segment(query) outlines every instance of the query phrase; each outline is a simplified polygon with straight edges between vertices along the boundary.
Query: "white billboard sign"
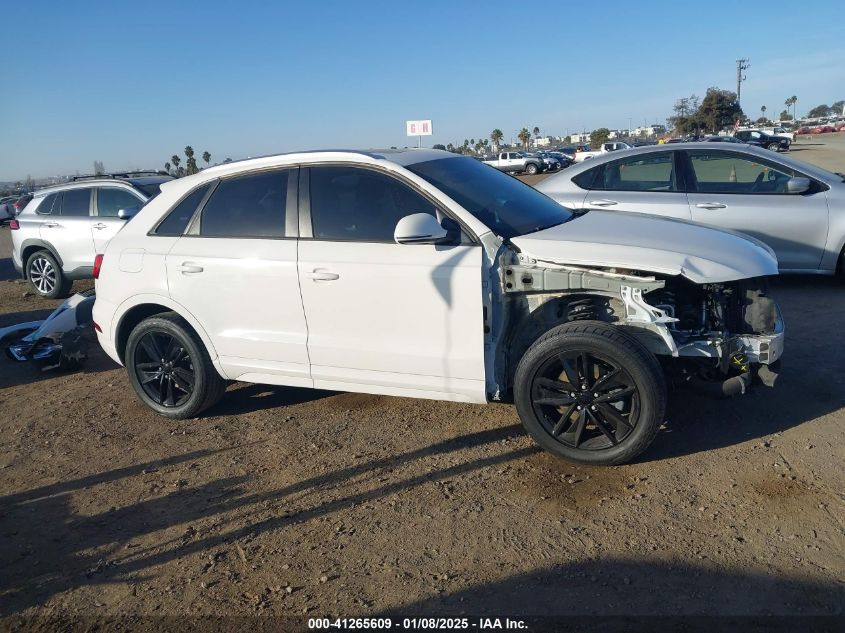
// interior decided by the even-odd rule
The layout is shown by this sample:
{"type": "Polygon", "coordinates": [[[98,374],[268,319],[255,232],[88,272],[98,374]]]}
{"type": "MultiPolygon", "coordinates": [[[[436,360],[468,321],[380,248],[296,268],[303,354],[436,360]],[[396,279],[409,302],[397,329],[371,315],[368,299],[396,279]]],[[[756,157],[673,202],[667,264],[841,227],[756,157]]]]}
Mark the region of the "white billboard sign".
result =
{"type": "Polygon", "coordinates": [[[416,121],[406,121],[407,136],[428,136],[432,135],[432,124],[431,120],[418,120],[416,121]]]}

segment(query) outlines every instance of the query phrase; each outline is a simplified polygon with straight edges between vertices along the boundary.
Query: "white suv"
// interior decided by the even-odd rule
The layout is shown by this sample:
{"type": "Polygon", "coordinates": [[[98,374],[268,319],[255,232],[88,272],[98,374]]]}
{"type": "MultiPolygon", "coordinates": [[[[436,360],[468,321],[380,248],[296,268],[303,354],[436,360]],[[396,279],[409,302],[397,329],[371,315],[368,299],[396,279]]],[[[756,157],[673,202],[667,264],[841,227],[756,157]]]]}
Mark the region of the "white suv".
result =
{"type": "Polygon", "coordinates": [[[168,183],[109,244],[96,263],[95,329],[106,353],[127,367],[130,382],[140,399],[157,412],[173,418],[193,417],[216,402],[231,380],[481,403],[513,398],[525,427],[543,447],[565,458],[589,463],[621,463],[647,448],[663,420],[666,394],[665,369],[687,382],[727,394],[744,391],[755,378],[771,385],[783,346],[783,327],[776,304],[765,293],[758,278],[777,273],[777,262],[767,247],[752,239],[688,223],[619,212],[574,213],[521,182],[470,158],[431,149],[378,152],[331,151],[273,156],[226,164],[168,183]]]}
{"type": "Polygon", "coordinates": [[[42,297],[55,298],[66,296],[74,279],[91,278],[95,254],[103,251],[106,244],[123,226],[128,218],[150,199],[159,193],[160,184],[173,178],[154,172],[134,172],[120,174],[77,177],[70,183],[42,189],[36,192],[29,203],[11,223],[13,246],[13,263],[19,274],[29,281],[33,291],[42,297]]]}

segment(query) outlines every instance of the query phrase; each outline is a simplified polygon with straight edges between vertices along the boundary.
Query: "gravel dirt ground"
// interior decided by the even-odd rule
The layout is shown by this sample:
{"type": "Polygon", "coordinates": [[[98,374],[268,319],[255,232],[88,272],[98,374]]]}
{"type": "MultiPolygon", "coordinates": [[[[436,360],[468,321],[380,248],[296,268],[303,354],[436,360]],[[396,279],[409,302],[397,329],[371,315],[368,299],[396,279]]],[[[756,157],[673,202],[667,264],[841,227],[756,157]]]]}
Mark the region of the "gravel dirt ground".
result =
{"type": "MultiPolygon", "coordinates": [[[[138,624],[147,616],[281,615],[286,616],[599,614],[842,615],[845,602],[845,364],[841,352],[845,287],[835,279],[795,277],[776,280],[775,291],[787,321],[787,349],[780,385],[732,400],[712,402],[683,391],[672,393],[665,426],[648,452],[635,464],[610,468],[575,467],[538,450],[523,432],[513,406],[484,406],[240,384],[232,385],[222,403],[200,419],[174,422],[155,415],[135,399],[123,370],[97,351],[79,373],[40,372],[37,368],[0,358],[0,611],[2,629],[47,618],[104,618],[121,615],[138,624]]],[[[56,303],[30,295],[11,267],[9,232],[0,232],[0,326],[45,316],[56,303]]],[[[800,158],[838,156],[838,170],[845,166],[845,144],[838,138],[836,153],[827,145],[802,148],[800,158]]]]}

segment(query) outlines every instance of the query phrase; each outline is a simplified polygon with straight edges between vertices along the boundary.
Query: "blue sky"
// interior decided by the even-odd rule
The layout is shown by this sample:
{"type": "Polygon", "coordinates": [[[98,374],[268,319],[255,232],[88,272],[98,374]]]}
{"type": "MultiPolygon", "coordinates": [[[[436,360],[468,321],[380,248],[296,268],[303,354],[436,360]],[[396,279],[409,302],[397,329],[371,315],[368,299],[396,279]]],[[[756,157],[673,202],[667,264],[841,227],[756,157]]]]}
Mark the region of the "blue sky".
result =
{"type": "Polygon", "coordinates": [[[93,160],[103,161],[106,169],[157,168],[186,145],[211,152],[213,160],[320,147],[381,147],[416,143],[405,137],[405,119],[432,118],[435,132],[429,144],[485,137],[497,126],[510,138],[523,126],[554,134],[591,129],[665,120],[676,98],[694,93],[702,96],[710,85],[735,90],[735,59],[751,58],[742,100],[746,112],[756,115],[763,104],[771,115],[782,111],[784,98],[797,94],[799,116],[815,105],[845,99],[845,24],[840,3],[820,0],[807,12],[794,2],[543,2],[453,1],[237,2],[55,2],[0,0],[0,14],[9,26],[2,56],[3,98],[0,102],[0,181],[92,170],[93,160]]]}

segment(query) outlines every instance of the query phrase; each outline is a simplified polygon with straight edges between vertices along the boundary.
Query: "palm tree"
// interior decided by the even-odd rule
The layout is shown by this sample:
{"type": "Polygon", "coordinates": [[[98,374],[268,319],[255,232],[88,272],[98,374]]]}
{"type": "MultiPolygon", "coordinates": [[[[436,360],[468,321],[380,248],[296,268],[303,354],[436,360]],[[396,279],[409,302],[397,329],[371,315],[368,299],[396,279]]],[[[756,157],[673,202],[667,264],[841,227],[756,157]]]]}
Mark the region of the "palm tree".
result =
{"type": "Polygon", "coordinates": [[[177,172],[178,174],[179,167],[181,160],[179,156],[174,154],[171,158],[171,162],[174,168],[177,172]]]}
{"type": "Polygon", "coordinates": [[[793,95],[790,99],[791,103],[793,107],[793,120],[796,120],[797,116],[797,112],[795,106],[798,100],[797,96],[793,95]]]}
{"type": "Polygon", "coordinates": [[[170,162],[165,162],[165,169],[168,174],[170,173],[170,170],[171,166],[170,162]]]}
{"type": "Polygon", "coordinates": [[[533,134],[535,138],[538,138],[540,135],[540,130],[538,126],[535,126],[533,129],[533,134]]]}
{"type": "Polygon", "coordinates": [[[522,143],[524,148],[528,149],[529,140],[530,142],[531,135],[528,129],[524,127],[520,131],[517,136],[522,143]]]}
{"type": "Polygon", "coordinates": [[[490,135],[490,139],[495,146],[499,147],[500,143],[503,138],[503,132],[497,128],[492,131],[490,135]]]}
{"type": "Polygon", "coordinates": [[[767,109],[768,108],[764,105],[762,106],[761,107],[761,112],[763,117],[765,117],[765,113],[767,109]]]}
{"type": "Polygon", "coordinates": [[[206,163],[207,167],[210,163],[211,155],[208,151],[204,151],[202,157],[203,161],[206,163]]]}

